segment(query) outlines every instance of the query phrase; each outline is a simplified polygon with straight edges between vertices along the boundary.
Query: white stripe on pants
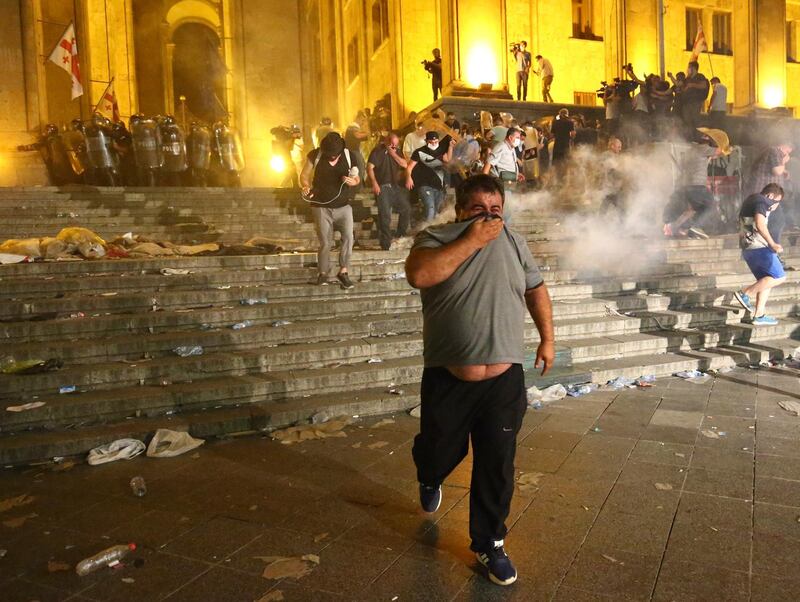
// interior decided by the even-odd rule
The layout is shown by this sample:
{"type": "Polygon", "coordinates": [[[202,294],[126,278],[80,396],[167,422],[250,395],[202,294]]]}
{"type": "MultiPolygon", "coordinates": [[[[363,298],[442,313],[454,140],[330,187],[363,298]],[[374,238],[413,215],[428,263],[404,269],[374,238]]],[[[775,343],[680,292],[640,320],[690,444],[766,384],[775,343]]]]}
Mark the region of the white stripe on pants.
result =
{"type": "Polygon", "coordinates": [[[328,275],[330,268],[330,250],[334,240],[334,232],[339,231],[341,235],[341,245],[339,255],[339,268],[348,268],[352,252],[354,241],[354,229],[352,207],[349,205],[337,208],[312,207],[312,213],[319,242],[318,259],[318,268],[320,273],[328,275]]]}

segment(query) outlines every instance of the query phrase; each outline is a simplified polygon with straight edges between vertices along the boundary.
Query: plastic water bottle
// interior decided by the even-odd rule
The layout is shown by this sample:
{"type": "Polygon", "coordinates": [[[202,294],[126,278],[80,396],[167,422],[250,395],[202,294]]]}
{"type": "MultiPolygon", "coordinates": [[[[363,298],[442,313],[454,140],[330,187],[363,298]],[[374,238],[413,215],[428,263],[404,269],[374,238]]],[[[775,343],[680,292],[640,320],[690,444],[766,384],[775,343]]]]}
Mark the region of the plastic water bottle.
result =
{"type": "Polygon", "coordinates": [[[234,324],[230,327],[234,330],[238,330],[242,329],[247,328],[253,325],[253,322],[250,320],[246,320],[234,324]]]}
{"type": "Polygon", "coordinates": [[[130,482],[130,486],[134,495],[138,497],[143,497],[147,492],[146,482],[143,477],[139,476],[134,476],[130,482]]]}
{"type": "Polygon", "coordinates": [[[174,353],[182,357],[198,356],[203,354],[203,346],[181,346],[174,349],[173,350],[174,353]]]}
{"type": "Polygon", "coordinates": [[[119,561],[137,548],[133,542],[126,545],[118,545],[110,547],[102,551],[91,557],[85,559],[76,565],[76,573],[80,576],[84,576],[101,568],[112,564],[119,561]]]}

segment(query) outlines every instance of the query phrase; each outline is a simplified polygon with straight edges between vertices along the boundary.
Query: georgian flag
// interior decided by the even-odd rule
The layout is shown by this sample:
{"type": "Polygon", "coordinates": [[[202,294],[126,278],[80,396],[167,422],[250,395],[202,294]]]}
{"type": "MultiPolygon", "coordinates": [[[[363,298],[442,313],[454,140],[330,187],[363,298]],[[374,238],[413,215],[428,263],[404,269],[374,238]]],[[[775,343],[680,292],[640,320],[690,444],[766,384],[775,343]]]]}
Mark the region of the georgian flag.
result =
{"type": "Polygon", "coordinates": [[[120,117],[119,108],[114,89],[114,78],[112,78],[99,100],[95,108],[95,112],[99,113],[115,122],[115,123],[120,121],[120,117]]]}
{"type": "Polygon", "coordinates": [[[707,41],[703,31],[702,24],[698,22],[698,28],[692,51],[692,60],[696,61],[699,57],[700,53],[704,51],[707,52],[708,48],[707,41]]]}
{"type": "Polygon", "coordinates": [[[74,24],[70,23],[64,32],[49,56],[48,60],[54,63],[61,68],[70,73],[72,81],[71,97],[73,100],[83,94],[83,88],[80,79],[80,70],[78,58],[78,48],[75,35],[74,24]]]}

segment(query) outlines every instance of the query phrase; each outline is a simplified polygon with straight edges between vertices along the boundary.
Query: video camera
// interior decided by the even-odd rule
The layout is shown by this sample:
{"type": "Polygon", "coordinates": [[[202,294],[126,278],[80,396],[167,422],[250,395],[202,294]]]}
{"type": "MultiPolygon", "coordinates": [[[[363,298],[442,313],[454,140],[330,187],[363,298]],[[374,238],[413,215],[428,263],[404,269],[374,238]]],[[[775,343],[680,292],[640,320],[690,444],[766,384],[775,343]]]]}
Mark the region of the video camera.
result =
{"type": "Polygon", "coordinates": [[[515,53],[521,51],[521,43],[519,42],[513,42],[509,43],[509,50],[511,53],[515,53]]]}

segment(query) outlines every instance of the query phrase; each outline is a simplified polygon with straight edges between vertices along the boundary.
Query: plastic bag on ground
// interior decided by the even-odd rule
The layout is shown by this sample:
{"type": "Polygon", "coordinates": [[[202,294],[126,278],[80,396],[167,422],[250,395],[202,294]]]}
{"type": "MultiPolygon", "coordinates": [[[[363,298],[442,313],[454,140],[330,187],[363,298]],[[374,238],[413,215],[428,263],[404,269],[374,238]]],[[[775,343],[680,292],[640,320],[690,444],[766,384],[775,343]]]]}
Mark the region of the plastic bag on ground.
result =
{"type": "Polygon", "coordinates": [[[541,404],[545,404],[554,402],[564,398],[567,396],[567,390],[562,384],[557,384],[540,391],[537,387],[533,386],[527,389],[527,397],[529,405],[534,405],[537,401],[541,404]]]}
{"type": "Polygon", "coordinates": [[[347,416],[343,416],[321,424],[300,425],[274,431],[271,435],[272,439],[280,441],[283,444],[292,444],[308,440],[329,438],[330,437],[347,437],[346,433],[343,431],[344,427],[351,423],[351,419],[347,416]]]}
{"type": "Polygon", "coordinates": [[[0,253],[0,264],[13,264],[27,262],[31,262],[33,258],[28,255],[24,255],[5,253],[0,253]]]}
{"type": "Polygon", "coordinates": [[[145,445],[141,440],[127,438],[123,438],[95,448],[90,451],[87,458],[87,463],[91,465],[98,465],[111,462],[122,459],[129,460],[139,455],[145,451],[145,445]]]}
{"type": "Polygon", "coordinates": [[[204,440],[194,438],[186,432],[182,432],[165,429],[158,429],[151,440],[147,448],[147,457],[174,457],[195,449],[205,443],[204,440]]]}
{"type": "Polygon", "coordinates": [[[608,381],[606,388],[613,390],[618,390],[629,386],[634,384],[636,382],[634,380],[623,376],[619,376],[612,380],[608,381]]]}
{"type": "Polygon", "coordinates": [[[675,373],[675,376],[679,377],[690,382],[694,384],[700,384],[704,383],[708,381],[712,378],[710,375],[697,370],[690,370],[688,371],[683,371],[675,373]]]}

